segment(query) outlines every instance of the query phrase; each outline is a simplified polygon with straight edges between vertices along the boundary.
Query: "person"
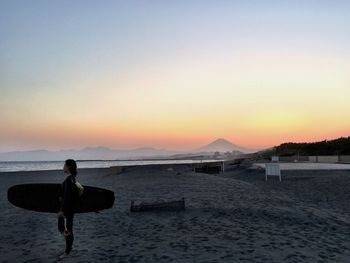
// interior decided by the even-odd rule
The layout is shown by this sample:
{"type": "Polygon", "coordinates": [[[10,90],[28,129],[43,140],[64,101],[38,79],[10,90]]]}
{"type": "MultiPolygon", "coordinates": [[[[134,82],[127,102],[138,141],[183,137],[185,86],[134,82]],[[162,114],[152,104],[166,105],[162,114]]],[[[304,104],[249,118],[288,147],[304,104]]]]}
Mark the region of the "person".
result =
{"type": "Polygon", "coordinates": [[[66,244],[65,251],[64,255],[68,255],[71,252],[74,238],[73,231],[73,222],[75,206],[78,199],[79,195],[76,185],[75,185],[77,173],[77,164],[73,159],[69,159],[65,161],[63,169],[64,173],[67,175],[64,181],[61,186],[60,200],[61,200],[60,204],[60,208],[58,214],[58,229],[60,233],[64,235],[66,244]]]}

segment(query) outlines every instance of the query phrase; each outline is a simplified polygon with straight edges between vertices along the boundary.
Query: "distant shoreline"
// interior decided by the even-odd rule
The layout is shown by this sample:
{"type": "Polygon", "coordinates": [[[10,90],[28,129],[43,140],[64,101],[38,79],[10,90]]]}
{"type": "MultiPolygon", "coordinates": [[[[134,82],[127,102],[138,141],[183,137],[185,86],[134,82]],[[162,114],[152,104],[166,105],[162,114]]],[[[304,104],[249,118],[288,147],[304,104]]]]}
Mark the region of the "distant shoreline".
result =
{"type": "MultiPolygon", "coordinates": [[[[142,159],[144,160],[127,160],[129,161],[101,160],[96,161],[92,160],[78,161],[78,170],[87,169],[103,169],[114,167],[119,167],[148,166],[153,165],[157,166],[166,165],[181,165],[203,163],[223,162],[225,160],[214,160],[206,159],[204,160],[186,159],[177,160],[173,159],[165,160],[163,159],[159,160],[151,159],[153,160],[148,160],[142,159]]],[[[18,172],[41,171],[54,171],[61,170],[64,161],[24,161],[0,162],[0,173],[7,172],[18,172]]]]}

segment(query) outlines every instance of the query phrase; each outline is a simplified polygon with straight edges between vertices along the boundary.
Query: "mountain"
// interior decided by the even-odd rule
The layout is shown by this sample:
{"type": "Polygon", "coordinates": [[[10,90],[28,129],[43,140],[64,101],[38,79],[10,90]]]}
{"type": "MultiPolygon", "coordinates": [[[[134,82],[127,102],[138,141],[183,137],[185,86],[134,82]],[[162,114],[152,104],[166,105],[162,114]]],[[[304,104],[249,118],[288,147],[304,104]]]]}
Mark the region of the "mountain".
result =
{"type": "Polygon", "coordinates": [[[70,149],[55,151],[42,150],[28,151],[19,151],[0,153],[0,161],[57,161],[71,158],[79,160],[112,160],[131,159],[162,158],[192,158],[203,155],[204,156],[210,156],[216,152],[226,153],[226,152],[247,153],[255,152],[255,150],[242,147],[234,144],[224,139],[219,139],[207,145],[191,151],[174,151],[162,149],[158,149],[149,147],[122,150],[120,149],[112,149],[105,147],[86,147],[78,150],[70,149]]]}
{"type": "Polygon", "coordinates": [[[141,148],[126,150],[116,150],[105,147],[87,147],[82,149],[76,150],[72,149],[68,150],[50,151],[46,150],[24,151],[19,151],[0,153],[0,161],[57,161],[66,159],[71,158],[79,160],[107,160],[126,159],[159,158],[173,155],[180,153],[176,151],[170,151],[161,149],[149,148],[141,148]]]}
{"type": "Polygon", "coordinates": [[[34,150],[32,151],[16,151],[10,152],[0,153],[0,161],[29,161],[46,160],[47,157],[50,156],[50,151],[44,150],[34,150]]]}
{"type": "Polygon", "coordinates": [[[237,152],[248,153],[254,152],[257,150],[253,149],[249,149],[238,145],[236,145],[225,139],[219,138],[221,139],[218,139],[209,144],[194,150],[194,151],[191,152],[229,152],[235,151],[237,152]]]}

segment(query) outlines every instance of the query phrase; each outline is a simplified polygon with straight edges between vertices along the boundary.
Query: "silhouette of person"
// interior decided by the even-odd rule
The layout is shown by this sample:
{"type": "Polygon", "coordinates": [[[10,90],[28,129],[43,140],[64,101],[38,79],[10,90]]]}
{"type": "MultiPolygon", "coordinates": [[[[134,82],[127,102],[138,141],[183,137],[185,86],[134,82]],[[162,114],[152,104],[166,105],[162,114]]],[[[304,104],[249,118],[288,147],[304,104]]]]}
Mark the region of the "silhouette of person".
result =
{"type": "Polygon", "coordinates": [[[60,200],[61,200],[60,204],[60,208],[58,214],[58,229],[60,233],[64,235],[66,243],[65,251],[64,255],[68,255],[71,252],[74,238],[73,231],[73,222],[75,207],[77,201],[79,196],[78,190],[75,184],[76,180],[75,178],[77,175],[77,165],[75,161],[71,159],[65,161],[63,169],[64,173],[67,175],[61,186],[60,200]]]}

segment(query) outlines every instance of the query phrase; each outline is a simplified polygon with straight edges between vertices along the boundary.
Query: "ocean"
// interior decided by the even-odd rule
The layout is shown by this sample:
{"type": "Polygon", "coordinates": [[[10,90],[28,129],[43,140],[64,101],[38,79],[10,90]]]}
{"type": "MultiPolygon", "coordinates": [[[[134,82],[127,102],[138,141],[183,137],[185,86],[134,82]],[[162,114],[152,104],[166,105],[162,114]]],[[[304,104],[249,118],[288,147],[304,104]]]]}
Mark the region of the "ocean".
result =
{"type": "MultiPolygon", "coordinates": [[[[78,169],[85,168],[107,168],[113,166],[141,165],[160,164],[182,164],[195,163],[206,162],[219,161],[217,160],[132,160],[122,161],[112,160],[90,161],[77,161],[78,169]]],[[[64,161],[19,161],[13,162],[0,162],[0,172],[5,172],[28,171],[59,170],[63,169],[64,161]]]]}

